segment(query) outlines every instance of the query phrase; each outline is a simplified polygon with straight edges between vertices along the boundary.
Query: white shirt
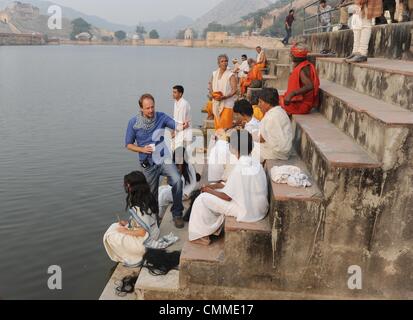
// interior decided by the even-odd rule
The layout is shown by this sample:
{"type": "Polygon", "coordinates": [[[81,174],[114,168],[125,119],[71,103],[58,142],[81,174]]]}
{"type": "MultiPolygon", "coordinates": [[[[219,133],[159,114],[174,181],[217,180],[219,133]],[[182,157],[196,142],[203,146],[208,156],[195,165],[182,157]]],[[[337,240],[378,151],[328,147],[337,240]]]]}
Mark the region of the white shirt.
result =
{"type": "Polygon", "coordinates": [[[256,222],[263,219],[266,215],[269,207],[268,198],[267,178],[263,168],[259,162],[250,156],[241,156],[231,173],[224,188],[221,191],[228,195],[237,206],[237,222],[256,222]]]}
{"type": "Polygon", "coordinates": [[[174,120],[179,124],[183,124],[183,123],[188,121],[190,126],[188,128],[183,131],[177,133],[177,135],[175,139],[175,147],[176,149],[178,143],[178,146],[181,146],[183,141],[190,142],[192,141],[191,115],[191,112],[190,114],[191,108],[189,103],[182,97],[179,101],[175,100],[174,107],[174,120]]]}
{"type": "Polygon", "coordinates": [[[292,130],[291,122],[286,112],[279,106],[277,106],[268,111],[265,115],[260,124],[260,134],[264,139],[266,143],[260,143],[259,146],[260,158],[262,161],[270,159],[275,159],[288,160],[292,146],[293,135],[292,130]]]}
{"type": "Polygon", "coordinates": [[[260,122],[261,121],[257,120],[253,115],[251,119],[247,124],[246,122],[244,129],[248,131],[253,137],[257,135],[259,131],[260,126],[260,122]]]}
{"type": "Polygon", "coordinates": [[[240,68],[238,75],[239,78],[246,78],[247,76],[248,75],[246,74],[250,71],[249,65],[247,60],[246,60],[241,63],[240,68]],[[247,72],[247,73],[243,73],[245,72],[243,71],[247,72]]]}

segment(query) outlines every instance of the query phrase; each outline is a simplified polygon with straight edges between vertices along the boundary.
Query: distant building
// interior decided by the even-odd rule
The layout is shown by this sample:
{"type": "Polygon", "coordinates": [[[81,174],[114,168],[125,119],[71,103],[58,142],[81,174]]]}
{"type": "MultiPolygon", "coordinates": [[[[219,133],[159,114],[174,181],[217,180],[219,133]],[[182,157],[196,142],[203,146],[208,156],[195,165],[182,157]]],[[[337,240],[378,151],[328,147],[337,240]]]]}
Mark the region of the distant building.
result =
{"type": "Polygon", "coordinates": [[[83,41],[88,41],[92,40],[92,36],[93,37],[90,33],[86,32],[83,32],[75,36],[76,40],[83,41]]]}
{"type": "Polygon", "coordinates": [[[185,31],[184,35],[184,39],[187,40],[193,40],[194,36],[194,33],[192,29],[191,28],[187,28],[185,31]]]}
{"type": "Polygon", "coordinates": [[[40,15],[40,9],[32,5],[27,3],[23,3],[18,1],[14,1],[6,7],[5,12],[9,13],[11,15],[17,16],[18,18],[27,19],[34,19],[39,17],[40,15]]]}
{"type": "Polygon", "coordinates": [[[208,32],[206,38],[207,45],[208,47],[215,46],[221,46],[225,44],[228,39],[228,33],[226,32],[208,32]]]}

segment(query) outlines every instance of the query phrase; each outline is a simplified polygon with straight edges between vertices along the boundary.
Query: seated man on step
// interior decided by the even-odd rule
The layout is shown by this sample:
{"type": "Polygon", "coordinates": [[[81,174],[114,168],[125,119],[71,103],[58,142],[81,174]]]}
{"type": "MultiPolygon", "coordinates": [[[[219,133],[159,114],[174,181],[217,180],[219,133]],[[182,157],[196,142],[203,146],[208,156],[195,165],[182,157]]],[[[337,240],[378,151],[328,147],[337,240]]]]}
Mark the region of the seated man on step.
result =
{"type": "Polygon", "coordinates": [[[262,163],[268,160],[273,159],[288,160],[292,147],[293,134],[292,129],[291,122],[287,114],[279,105],[279,101],[278,90],[271,88],[265,88],[260,92],[259,99],[259,106],[264,115],[264,116],[260,123],[258,139],[255,137],[255,146],[252,155],[255,159],[259,159],[262,163]]]}
{"type": "Polygon", "coordinates": [[[285,111],[289,114],[308,114],[313,107],[318,107],[319,99],[318,100],[320,82],[315,67],[311,62],[307,60],[308,50],[304,45],[299,44],[292,47],[291,50],[291,55],[293,63],[293,70],[289,78],[287,90],[284,96],[280,96],[280,104],[285,111]]]}
{"type": "Polygon", "coordinates": [[[247,78],[245,78],[241,79],[240,84],[240,92],[241,96],[245,95],[248,87],[254,88],[258,88],[262,86],[262,82],[263,78],[261,68],[252,58],[248,59],[248,63],[250,68],[250,72],[248,73],[247,78]]]}
{"type": "Polygon", "coordinates": [[[201,195],[194,202],[189,223],[189,241],[196,243],[206,245],[210,244],[210,235],[214,234],[219,235],[224,222],[225,216],[229,216],[236,217],[237,221],[242,222],[256,222],[262,220],[266,216],[269,206],[267,196],[268,191],[267,186],[267,179],[263,168],[260,163],[251,157],[251,152],[253,148],[253,142],[251,134],[245,130],[237,130],[232,132],[230,139],[230,151],[235,155],[238,160],[225,185],[222,183],[203,187],[201,195]]]}

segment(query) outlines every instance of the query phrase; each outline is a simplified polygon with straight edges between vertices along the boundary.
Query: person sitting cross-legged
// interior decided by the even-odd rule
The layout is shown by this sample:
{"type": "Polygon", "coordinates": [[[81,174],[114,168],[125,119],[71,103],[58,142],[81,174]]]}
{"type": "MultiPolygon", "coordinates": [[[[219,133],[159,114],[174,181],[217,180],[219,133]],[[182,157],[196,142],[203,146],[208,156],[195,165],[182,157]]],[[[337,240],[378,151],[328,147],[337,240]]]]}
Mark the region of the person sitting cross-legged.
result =
{"type": "Polygon", "coordinates": [[[302,44],[297,44],[292,47],[290,52],[293,63],[293,70],[288,80],[288,85],[286,93],[282,96],[280,96],[280,106],[289,114],[308,114],[314,107],[318,107],[319,99],[319,91],[320,81],[315,67],[307,58],[309,52],[306,46],[302,44]]]}
{"type": "Polygon", "coordinates": [[[253,146],[253,140],[251,134],[245,130],[237,130],[232,132],[229,141],[231,151],[238,159],[226,183],[213,184],[202,188],[202,192],[196,199],[192,208],[192,212],[189,223],[189,240],[194,243],[205,245],[209,245],[211,241],[210,236],[214,234],[218,235],[222,229],[225,216],[231,216],[236,218],[238,222],[256,222],[262,220],[267,214],[269,206],[267,195],[268,191],[267,186],[267,179],[263,168],[259,162],[251,157],[251,153],[253,146]]]}
{"type": "Polygon", "coordinates": [[[256,61],[250,58],[248,61],[250,69],[250,71],[247,76],[247,78],[245,78],[241,79],[240,84],[240,93],[242,96],[246,94],[247,90],[249,87],[254,88],[258,88],[262,86],[263,74],[262,76],[261,66],[256,63],[256,61]]]}

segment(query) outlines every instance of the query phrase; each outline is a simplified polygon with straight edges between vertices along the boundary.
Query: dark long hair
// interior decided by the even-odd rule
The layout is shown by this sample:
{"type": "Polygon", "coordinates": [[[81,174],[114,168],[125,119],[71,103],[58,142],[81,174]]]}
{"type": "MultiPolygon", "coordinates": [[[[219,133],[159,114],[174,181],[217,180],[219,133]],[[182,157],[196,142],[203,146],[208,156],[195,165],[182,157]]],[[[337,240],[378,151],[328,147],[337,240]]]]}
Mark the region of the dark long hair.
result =
{"type": "Polygon", "coordinates": [[[184,147],[179,147],[174,151],[173,156],[173,162],[176,164],[182,164],[183,166],[182,174],[184,178],[186,184],[190,183],[190,173],[188,164],[187,160],[187,156],[186,151],[184,147]],[[177,157],[178,157],[179,163],[177,163],[177,157]]]}
{"type": "Polygon", "coordinates": [[[150,187],[147,182],[145,176],[140,171],[135,171],[130,173],[124,177],[124,189],[127,194],[126,203],[126,210],[138,206],[142,214],[150,215],[154,214],[158,217],[159,210],[157,201],[151,192],[150,187]]]}

